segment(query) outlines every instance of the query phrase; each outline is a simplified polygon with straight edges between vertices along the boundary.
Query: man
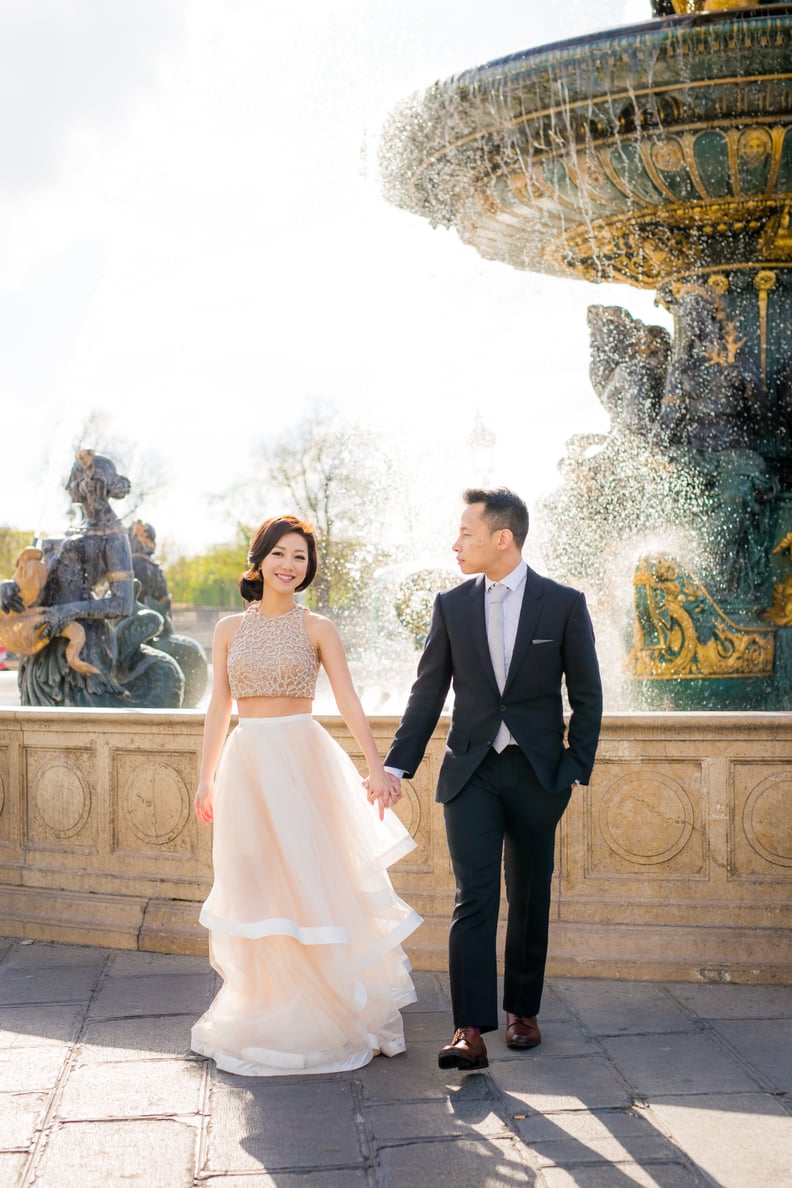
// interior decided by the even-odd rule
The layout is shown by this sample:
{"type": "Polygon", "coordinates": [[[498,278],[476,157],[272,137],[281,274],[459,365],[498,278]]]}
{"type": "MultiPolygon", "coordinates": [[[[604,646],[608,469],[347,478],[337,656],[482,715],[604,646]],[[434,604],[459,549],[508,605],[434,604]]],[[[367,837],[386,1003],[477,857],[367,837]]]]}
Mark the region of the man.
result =
{"type": "Polygon", "coordinates": [[[440,1068],[477,1069],[489,1065],[483,1033],[497,1029],[496,935],[504,849],[508,909],[503,1006],[507,1014],[506,1042],[510,1048],[530,1049],[542,1041],[537,1021],[544,980],[556,828],[576,784],[588,784],[598,742],[602,709],[601,683],[592,627],[583,594],[541,576],[526,566],[521,554],[528,527],[527,506],[515,493],[502,489],[465,491],[459,536],[453,546],[461,572],[475,577],[436,597],[431,625],[405,712],[385,762],[394,779],[393,799],[400,797],[399,777],[411,777],[419,765],[453,681],[455,703],[435,797],[443,805],[448,843],[457,886],[449,939],[449,969],[455,1034],[439,1054],[440,1068]],[[572,712],[565,741],[562,680],[572,712]]]}

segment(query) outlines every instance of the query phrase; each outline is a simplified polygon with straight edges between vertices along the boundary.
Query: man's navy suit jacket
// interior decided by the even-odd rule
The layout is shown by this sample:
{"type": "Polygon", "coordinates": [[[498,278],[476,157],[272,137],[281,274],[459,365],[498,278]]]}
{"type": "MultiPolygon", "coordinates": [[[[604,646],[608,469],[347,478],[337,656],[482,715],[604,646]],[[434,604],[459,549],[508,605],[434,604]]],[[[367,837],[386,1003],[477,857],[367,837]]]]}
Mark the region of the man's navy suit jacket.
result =
{"type": "Polygon", "coordinates": [[[452,717],[435,798],[444,804],[458,793],[482,761],[503,720],[547,791],[565,792],[575,780],[588,784],[598,743],[602,712],[602,690],[593,630],[584,594],[540,575],[529,567],[513,652],[503,693],[499,692],[490,657],[485,622],[485,579],[482,574],[436,596],[431,624],[408,703],[385,763],[412,776],[420,763],[453,682],[452,717]],[[571,713],[566,738],[562,681],[566,688],[571,713]]]}

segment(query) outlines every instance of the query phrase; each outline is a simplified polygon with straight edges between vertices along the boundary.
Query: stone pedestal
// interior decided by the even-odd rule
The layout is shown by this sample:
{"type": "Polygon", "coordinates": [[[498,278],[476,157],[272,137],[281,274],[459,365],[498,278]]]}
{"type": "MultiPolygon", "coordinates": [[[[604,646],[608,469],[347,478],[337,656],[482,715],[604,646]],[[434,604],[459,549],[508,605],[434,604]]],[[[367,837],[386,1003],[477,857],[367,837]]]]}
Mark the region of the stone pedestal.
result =
{"type": "MultiPolygon", "coordinates": [[[[789,981],[792,968],[792,714],[638,714],[606,718],[591,788],[576,792],[561,824],[552,915],[549,973],[592,977],[757,982],[789,981]]],[[[0,712],[0,935],[172,953],[206,953],[208,937],[198,923],[199,907],[211,884],[211,831],[198,825],[191,810],[204,720],[200,712],[42,710],[19,708],[0,712]]],[[[407,783],[400,815],[417,841],[417,849],[392,869],[394,885],[426,920],[406,946],[416,969],[444,969],[453,887],[440,807],[432,799],[447,723],[441,722],[415,780],[407,783]]],[[[339,718],[320,719],[362,768],[362,758],[339,718]]],[[[397,720],[381,718],[371,721],[383,754],[397,720]]]]}

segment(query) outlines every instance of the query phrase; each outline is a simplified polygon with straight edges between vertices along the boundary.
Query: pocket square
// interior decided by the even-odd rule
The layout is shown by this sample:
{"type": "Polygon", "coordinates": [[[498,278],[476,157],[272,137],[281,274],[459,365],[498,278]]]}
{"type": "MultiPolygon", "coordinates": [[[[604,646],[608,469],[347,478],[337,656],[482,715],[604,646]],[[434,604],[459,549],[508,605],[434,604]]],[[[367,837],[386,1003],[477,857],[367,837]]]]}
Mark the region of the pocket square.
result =
{"type": "Polygon", "coordinates": [[[531,641],[533,645],[554,642],[554,640],[550,639],[534,639],[531,641]]]}

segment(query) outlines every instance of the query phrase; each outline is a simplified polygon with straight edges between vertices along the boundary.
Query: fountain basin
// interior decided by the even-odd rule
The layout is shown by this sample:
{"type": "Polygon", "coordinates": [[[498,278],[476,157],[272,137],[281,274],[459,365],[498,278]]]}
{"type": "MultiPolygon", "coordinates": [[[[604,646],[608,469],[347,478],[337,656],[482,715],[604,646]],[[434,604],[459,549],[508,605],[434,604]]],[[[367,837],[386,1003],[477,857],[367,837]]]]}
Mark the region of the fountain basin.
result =
{"type": "Polygon", "coordinates": [[[722,268],[787,269],[792,261],[792,233],[789,229],[792,176],[792,6],[773,7],[674,17],[532,49],[456,75],[398,107],[384,130],[381,160],[385,194],[394,204],[455,230],[484,257],[522,269],[598,282],[618,281],[653,289],[708,276],[722,268]]]}
{"type": "MultiPolygon", "coordinates": [[[[576,793],[560,825],[551,920],[550,973],[572,976],[750,982],[789,982],[792,970],[792,714],[646,713],[605,717],[591,788],[576,793]]],[[[0,711],[0,935],[126,949],[201,954],[209,950],[197,914],[211,884],[211,830],[199,826],[192,811],[204,716],[196,711],[45,710],[22,707],[0,711]]],[[[399,814],[417,841],[416,850],[392,869],[393,884],[426,920],[406,946],[415,968],[445,970],[453,885],[441,811],[432,797],[448,724],[441,721],[415,779],[408,782],[399,814]]],[[[340,718],[320,720],[362,768],[362,758],[340,718]]],[[[372,718],[372,727],[383,754],[398,722],[394,718],[372,718]]]]}

